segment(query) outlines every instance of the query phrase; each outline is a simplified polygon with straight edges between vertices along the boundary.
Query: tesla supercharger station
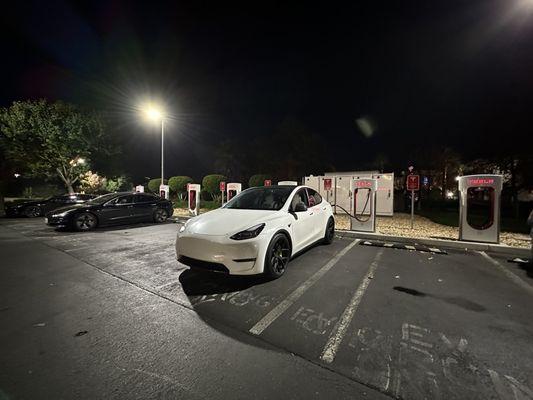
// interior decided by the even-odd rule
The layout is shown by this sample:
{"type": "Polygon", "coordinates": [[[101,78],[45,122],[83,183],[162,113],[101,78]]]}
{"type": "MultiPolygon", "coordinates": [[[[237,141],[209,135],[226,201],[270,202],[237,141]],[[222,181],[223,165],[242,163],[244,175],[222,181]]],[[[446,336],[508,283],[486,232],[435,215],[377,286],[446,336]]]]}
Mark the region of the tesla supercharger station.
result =
{"type": "Polygon", "coordinates": [[[160,193],[160,197],[161,197],[168,200],[169,198],[169,186],[167,185],[160,185],[159,189],[160,193]]]}
{"type": "Polygon", "coordinates": [[[234,197],[240,193],[242,189],[242,184],[240,183],[229,183],[226,185],[227,195],[227,201],[229,201],[234,197]]]}
{"type": "Polygon", "coordinates": [[[376,200],[377,184],[377,180],[372,178],[360,178],[350,180],[350,193],[351,197],[350,206],[350,220],[351,222],[350,226],[352,231],[375,232],[376,200]]]}
{"type": "Polygon", "coordinates": [[[189,212],[193,215],[199,215],[200,211],[200,202],[201,184],[188,184],[187,188],[188,192],[188,206],[189,212]]]}
{"type": "Polygon", "coordinates": [[[460,195],[459,240],[493,243],[499,243],[500,223],[500,214],[501,194],[503,179],[502,175],[471,175],[459,177],[458,183],[460,195]]]}
{"type": "Polygon", "coordinates": [[[144,186],[140,185],[137,185],[135,188],[135,192],[140,193],[144,193],[144,186]]]}

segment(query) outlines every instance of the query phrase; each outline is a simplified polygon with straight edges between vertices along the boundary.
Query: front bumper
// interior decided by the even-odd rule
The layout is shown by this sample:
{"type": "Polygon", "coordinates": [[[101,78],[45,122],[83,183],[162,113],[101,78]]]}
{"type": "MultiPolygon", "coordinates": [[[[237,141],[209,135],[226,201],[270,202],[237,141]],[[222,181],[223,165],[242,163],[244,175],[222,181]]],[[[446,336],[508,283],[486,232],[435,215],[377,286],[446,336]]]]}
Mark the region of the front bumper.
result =
{"type": "Polygon", "coordinates": [[[258,274],[263,272],[264,259],[266,248],[263,244],[266,240],[260,235],[256,238],[240,241],[233,240],[226,236],[222,236],[189,234],[185,233],[178,234],[176,242],[176,256],[178,261],[191,268],[231,274],[232,275],[249,275],[258,274]]]}
{"type": "Polygon", "coordinates": [[[48,226],[59,227],[67,227],[69,224],[67,217],[59,217],[48,216],[45,218],[45,222],[48,226]]]}

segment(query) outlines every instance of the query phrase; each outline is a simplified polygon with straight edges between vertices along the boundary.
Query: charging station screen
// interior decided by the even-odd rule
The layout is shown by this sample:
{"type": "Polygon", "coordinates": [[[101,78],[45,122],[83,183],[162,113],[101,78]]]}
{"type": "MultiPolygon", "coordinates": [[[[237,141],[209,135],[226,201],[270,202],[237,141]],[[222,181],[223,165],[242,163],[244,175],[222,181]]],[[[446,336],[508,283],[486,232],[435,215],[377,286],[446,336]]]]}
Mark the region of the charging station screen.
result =
{"type": "Polygon", "coordinates": [[[189,192],[189,207],[192,211],[193,210],[196,208],[196,192],[197,191],[193,190],[189,192]]]}
{"type": "Polygon", "coordinates": [[[466,216],[467,222],[473,229],[484,230],[490,228],[494,222],[494,206],[495,190],[491,187],[472,187],[467,189],[467,214],[466,216]]]}

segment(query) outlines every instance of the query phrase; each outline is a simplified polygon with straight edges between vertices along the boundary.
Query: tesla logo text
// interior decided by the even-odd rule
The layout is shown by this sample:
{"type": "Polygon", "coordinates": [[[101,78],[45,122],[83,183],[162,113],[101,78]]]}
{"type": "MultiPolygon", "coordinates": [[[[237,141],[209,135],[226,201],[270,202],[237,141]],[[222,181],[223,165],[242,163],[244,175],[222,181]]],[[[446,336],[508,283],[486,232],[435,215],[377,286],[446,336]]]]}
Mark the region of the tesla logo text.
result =
{"type": "Polygon", "coordinates": [[[469,179],[468,182],[469,185],[489,185],[494,184],[494,179],[486,178],[480,178],[476,179],[469,179]]]}

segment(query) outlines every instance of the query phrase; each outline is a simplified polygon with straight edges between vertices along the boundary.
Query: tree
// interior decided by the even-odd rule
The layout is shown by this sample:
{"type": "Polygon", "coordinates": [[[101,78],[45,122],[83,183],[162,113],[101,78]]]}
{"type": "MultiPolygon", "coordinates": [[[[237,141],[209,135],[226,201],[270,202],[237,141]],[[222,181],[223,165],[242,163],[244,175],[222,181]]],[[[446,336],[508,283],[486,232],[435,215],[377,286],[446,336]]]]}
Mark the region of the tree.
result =
{"type": "MultiPolygon", "coordinates": [[[[148,183],[148,189],[153,193],[159,194],[159,188],[161,184],[161,178],[154,178],[156,179],[151,179],[148,183]]],[[[164,180],[164,183],[165,185],[169,182],[166,180],[164,180]]]]}
{"type": "Polygon", "coordinates": [[[187,186],[189,183],[193,183],[193,178],[186,176],[175,176],[170,178],[168,182],[169,188],[171,192],[177,194],[180,199],[182,200],[185,198],[187,190],[187,186]]]}
{"type": "Polygon", "coordinates": [[[81,175],[79,180],[81,185],[79,185],[80,191],[91,194],[95,194],[103,192],[106,190],[107,180],[106,178],[99,175],[95,172],[94,174],[92,171],[88,171],[81,175]]]}
{"type": "Polygon", "coordinates": [[[22,173],[27,176],[38,177],[47,177],[58,176],[71,194],[74,186],[80,175],[88,169],[88,160],[92,154],[98,154],[110,153],[112,149],[106,133],[102,117],[94,112],[85,112],[73,105],[59,101],[50,103],[43,99],[35,101],[23,101],[15,102],[8,108],[0,108],[0,140],[6,159],[22,173]]]}
{"type": "Polygon", "coordinates": [[[202,189],[209,193],[213,199],[217,199],[220,194],[220,188],[219,186],[221,181],[225,181],[228,179],[223,175],[216,174],[212,174],[204,177],[202,181],[202,189]]]}
{"type": "Polygon", "coordinates": [[[113,178],[107,179],[105,190],[109,192],[118,192],[118,191],[131,189],[132,185],[132,184],[126,176],[122,175],[113,178]]]}
{"type": "Polygon", "coordinates": [[[270,175],[268,174],[255,174],[250,177],[248,182],[248,186],[251,187],[264,186],[264,181],[267,180],[272,179],[270,175]]]}

